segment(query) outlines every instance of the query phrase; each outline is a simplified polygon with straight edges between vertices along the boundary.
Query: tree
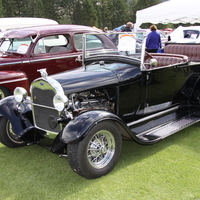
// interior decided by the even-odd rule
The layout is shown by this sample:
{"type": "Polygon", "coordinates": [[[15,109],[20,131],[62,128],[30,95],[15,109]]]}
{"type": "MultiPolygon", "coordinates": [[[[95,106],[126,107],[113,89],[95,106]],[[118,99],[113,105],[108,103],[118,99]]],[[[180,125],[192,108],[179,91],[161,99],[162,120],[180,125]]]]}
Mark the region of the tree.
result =
{"type": "MultiPolygon", "coordinates": [[[[31,15],[35,17],[47,18],[52,19],[57,21],[62,18],[61,17],[59,14],[59,10],[60,2],[59,0],[47,0],[49,1],[43,0],[32,0],[32,3],[30,4],[31,1],[30,0],[26,0],[28,7],[27,5],[27,9],[29,13],[33,13],[31,15]]],[[[25,16],[29,16],[29,14],[27,13],[26,15],[22,15],[25,16]]]]}
{"type": "Polygon", "coordinates": [[[15,17],[16,7],[15,0],[2,0],[2,4],[4,13],[3,13],[5,17],[15,17]]]}
{"type": "Polygon", "coordinates": [[[82,5],[81,20],[82,22],[80,23],[86,25],[91,26],[98,26],[98,23],[97,12],[94,5],[94,2],[90,0],[84,0],[82,5]]]}
{"type": "Polygon", "coordinates": [[[32,17],[36,14],[34,13],[35,9],[36,6],[33,5],[38,5],[38,2],[35,0],[30,0],[28,1],[22,1],[21,5],[22,4],[23,5],[19,8],[20,14],[19,18],[20,17],[32,17]]]}
{"type": "Polygon", "coordinates": [[[76,12],[79,10],[80,13],[80,9],[77,8],[80,6],[80,0],[60,0],[59,8],[59,12],[62,17],[61,18],[60,22],[63,23],[72,23],[73,19],[76,19],[76,20],[73,21],[78,21],[77,19],[79,19],[79,16],[76,16],[76,12]]]}
{"type": "Polygon", "coordinates": [[[0,17],[3,17],[4,16],[3,12],[3,9],[2,0],[0,0],[0,17]]]}
{"type": "Polygon", "coordinates": [[[47,0],[0,0],[0,5],[2,1],[3,13],[0,6],[0,14],[4,17],[42,17],[56,20],[60,23],[66,23],[79,24],[99,27],[102,29],[106,26],[112,29],[126,23],[126,22],[130,21],[134,23],[136,18],[135,15],[137,10],[143,9],[150,6],[160,3],[160,0],[47,0]]]}
{"type": "Polygon", "coordinates": [[[94,1],[94,2],[98,20],[98,24],[97,26],[102,29],[105,27],[112,27],[111,17],[112,19],[111,11],[109,6],[109,2],[106,0],[102,0],[98,1],[94,1]]]}
{"type": "Polygon", "coordinates": [[[102,28],[106,26],[110,29],[112,29],[123,24],[124,24],[129,21],[132,21],[131,15],[131,11],[132,11],[129,4],[135,0],[98,0],[100,1],[96,1],[96,8],[98,16],[98,26],[102,28]]]}
{"type": "Polygon", "coordinates": [[[128,5],[126,1],[122,0],[112,0],[110,1],[109,2],[109,8],[112,14],[111,17],[112,15],[111,21],[113,29],[114,28],[120,25],[125,24],[128,20],[129,16],[128,18],[129,13],[128,10],[128,5]]]}

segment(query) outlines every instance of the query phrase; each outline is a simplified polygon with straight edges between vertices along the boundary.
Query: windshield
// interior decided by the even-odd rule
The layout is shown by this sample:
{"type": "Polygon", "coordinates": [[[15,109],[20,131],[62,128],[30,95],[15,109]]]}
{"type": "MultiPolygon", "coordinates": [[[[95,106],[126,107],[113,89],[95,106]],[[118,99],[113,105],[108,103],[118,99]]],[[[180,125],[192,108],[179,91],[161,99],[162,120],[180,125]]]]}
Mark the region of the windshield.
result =
{"type": "Polygon", "coordinates": [[[0,48],[2,48],[0,49],[6,52],[13,52],[17,53],[24,54],[26,53],[31,42],[31,38],[29,37],[25,37],[27,38],[20,39],[12,38],[8,39],[4,39],[3,43],[2,41],[0,48]]]}
{"type": "Polygon", "coordinates": [[[123,56],[139,60],[141,60],[141,58],[145,48],[144,42],[144,38],[145,38],[141,33],[127,32],[117,32],[113,33],[100,33],[84,34],[83,37],[83,57],[84,59],[93,58],[100,56],[123,56]]]}

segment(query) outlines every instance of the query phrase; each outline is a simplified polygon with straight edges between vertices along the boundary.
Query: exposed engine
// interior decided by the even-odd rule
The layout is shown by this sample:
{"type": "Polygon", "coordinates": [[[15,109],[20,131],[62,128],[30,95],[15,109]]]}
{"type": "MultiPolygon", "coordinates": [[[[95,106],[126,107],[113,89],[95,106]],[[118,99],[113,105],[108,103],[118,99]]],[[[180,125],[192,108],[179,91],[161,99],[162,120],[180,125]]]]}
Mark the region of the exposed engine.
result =
{"type": "Polygon", "coordinates": [[[94,109],[98,109],[105,110],[111,112],[115,111],[114,110],[114,103],[112,103],[112,100],[109,95],[107,91],[105,90],[99,91],[101,90],[92,90],[94,91],[90,91],[84,92],[71,94],[69,97],[69,98],[71,101],[70,110],[74,113],[79,113],[86,110],[94,109]]]}

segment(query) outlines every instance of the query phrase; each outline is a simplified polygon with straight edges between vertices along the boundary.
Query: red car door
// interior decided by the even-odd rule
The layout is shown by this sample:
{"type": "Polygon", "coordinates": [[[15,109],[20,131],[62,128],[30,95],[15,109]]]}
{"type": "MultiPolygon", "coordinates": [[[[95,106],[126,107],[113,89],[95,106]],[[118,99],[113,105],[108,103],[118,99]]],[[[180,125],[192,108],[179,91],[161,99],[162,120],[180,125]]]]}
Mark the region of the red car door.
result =
{"type": "Polygon", "coordinates": [[[30,55],[30,60],[29,64],[31,69],[31,74],[29,74],[29,81],[32,81],[31,82],[36,78],[40,76],[39,72],[36,71],[39,69],[46,68],[47,72],[49,75],[73,69],[81,66],[83,62],[77,61],[77,56],[82,54],[82,52],[77,50],[73,47],[73,43],[68,35],[56,35],[48,37],[42,38],[41,38],[35,45],[30,55]]]}

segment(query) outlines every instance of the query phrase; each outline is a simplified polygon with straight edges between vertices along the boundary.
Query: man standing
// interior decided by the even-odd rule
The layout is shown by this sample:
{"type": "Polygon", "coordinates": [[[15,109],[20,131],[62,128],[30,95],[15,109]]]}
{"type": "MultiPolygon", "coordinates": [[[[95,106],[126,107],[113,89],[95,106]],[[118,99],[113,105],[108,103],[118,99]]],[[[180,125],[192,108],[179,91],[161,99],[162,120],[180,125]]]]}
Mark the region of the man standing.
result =
{"type": "Polygon", "coordinates": [[[133,26],[134,26],[132,22],[127,22],[126,26],[122,28],[121,32],[122,31],[123,32],[131,32],[133,28],[133,26]]]}

